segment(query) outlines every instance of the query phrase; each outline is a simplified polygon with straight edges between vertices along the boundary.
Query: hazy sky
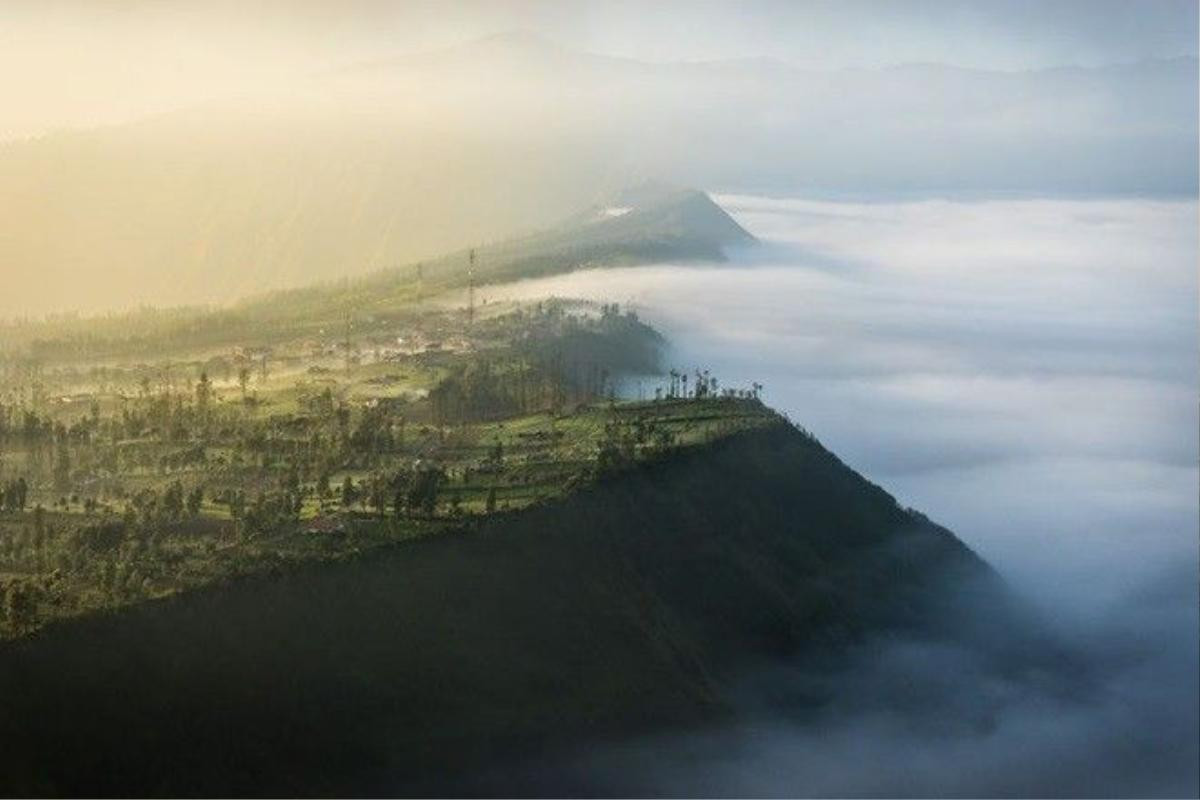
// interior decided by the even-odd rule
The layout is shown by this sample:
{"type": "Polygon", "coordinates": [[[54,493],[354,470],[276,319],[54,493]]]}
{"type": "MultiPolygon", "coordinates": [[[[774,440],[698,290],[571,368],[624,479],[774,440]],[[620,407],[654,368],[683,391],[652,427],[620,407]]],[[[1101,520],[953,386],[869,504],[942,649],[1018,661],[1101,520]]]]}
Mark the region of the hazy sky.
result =
{"type": "Polygon", "coordinates": [[[839,197],[1023,195],[1194,196],[1197,190],[1197,2],[1169,0],[765,2],[534,2],[523,0],[417,2],[282,0],[0,0],[0,265],[14,290],[0,297],[0,316],[128,308],[144,303],[226,302],[249,293],[367,272],[550,224],[621,186],[652,178],[721,192],[839,197]]]}
{"type": "Polygon", "coordinates": [[[1088,65],[1196,53],[1197,4],[1191,0],[1068,0],[1059,3],[1042,0],[917,0],[913,2],[761,0],[757,2],[609,2],[502,0],[492,2],[349,0],[208,0],[4,0],[0,10],[0,138],[24,137],[50,129],[118,121],[235,92],[261,90],[337,64],[451,45],[494,33],[518,29],[538,32],[573,47],[648,60],[692,60],[769,57],[811,68],[868,67],[908,62],[939,62],[982,68],[1019,69],[1068,64],[1088,65]]]}

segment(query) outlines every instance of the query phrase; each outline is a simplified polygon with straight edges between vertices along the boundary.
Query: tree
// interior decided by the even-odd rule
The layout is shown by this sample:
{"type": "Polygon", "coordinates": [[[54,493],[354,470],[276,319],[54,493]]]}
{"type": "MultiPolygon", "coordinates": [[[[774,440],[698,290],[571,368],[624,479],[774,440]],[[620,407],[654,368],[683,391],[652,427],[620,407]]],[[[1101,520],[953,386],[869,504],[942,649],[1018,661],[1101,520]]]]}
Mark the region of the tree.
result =
{"type": "Polygon", "coordinates": [[[206,421],[208,414],[210,401],[212,394],[212,387],[206,371],[201,371],[200,377],[195,389],[197,411],[202,421],[206,421]]]}
{"type": "Polygon", "coordinates": [[[189,516],[194,517],[199,514],[203,500],[203,492],[201,488],[197,486],[188,493],[186,501],[186,506],[189,516]]]}
{"type": "Polygon", "coordinates": [[[351,476],[347,475],[343,482],[341,490],[341,498],[343,507],[349,509],[353,504],[357,498],[358,494],[355,485],[351,476]]]}
{"type": "Polygon", "coordinates": [[[56,451],[53,474],[54,485],[57,492],[65,492],[69,489],[71,469],[69,449],[64,436],[59,442],[56,451]]]}
{"type": "Polygon", "coordinates": [[[372,478],[370,489],[370,503],[380,518],[384,517],[386,506],[386,495],[384,489],[384,482],[377,476],[372,478]]]}
{"type": "Polygon", "coordinates": [[[421,509],[428,514],[432,514],[436,507],[439,487],[446,477],[444,471],[435,467],[428,467],[417,471],[409,490],[408,503],[409,508],[421,509]]]}
{"type": "Polygon", "coordinates": [[[497,495],[496,489],[493,485],[489,490],[486,499],[486,512],[490,514],[496,511],[497,495]]]}
{"type": "Polygon", "coordinates": [[[405,509],[408,505],[408,495],[410,487],[412,483],[412,474],[407,470],[401,470],[394,474],[391,480],[391,485],[394,491],[393,502],[393,507],[395,516],[400,517],[405,509]]]}
{"type": "Polygon", "coordinates": [[[35,547],[40,548],[46,532],[45,523],[45,511],[39,503],[34,510],[34,521],[35,547]]]}
{"type": "Polygon", "coordinates": [[[301,484],[299,473],[295,464],[289,464],[288,468],[281,483],[283,489],[286,493],[295,495],[299,493],[301,484]]]}
{"type": "Polygon", "coordinates": [[[229,501],[230,515],[235,521],[239,521],[244,516],[245,510],[245,505],[246,501],[244,492],[240,490],[236,492],[232,492],[229,496],[229,501]]]}
{"type": "Polygon", "coordinates": [[[179,480],[175,480],[168,487],[164,493],[162,502],[164,511],[169,518],[173,520],[179,520],[182,516],[184,505],[184,493],[182,485],[179,480]]]}
{"type": "Polygon", "coordinates": [[[32,588],[22,581],[12,581],[6,588],[4,600],[4,608],[5,616],[10,627],[19,634],[26,632],[33,623],[36,611],[36,602],[32,588]]]}

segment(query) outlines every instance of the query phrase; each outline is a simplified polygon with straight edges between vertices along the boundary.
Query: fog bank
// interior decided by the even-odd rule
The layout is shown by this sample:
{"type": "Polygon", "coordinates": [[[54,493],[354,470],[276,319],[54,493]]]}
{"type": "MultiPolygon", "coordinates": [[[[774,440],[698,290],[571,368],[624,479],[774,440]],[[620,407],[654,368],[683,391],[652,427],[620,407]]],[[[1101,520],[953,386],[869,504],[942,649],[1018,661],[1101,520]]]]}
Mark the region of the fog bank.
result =
{"type": "Polygon", "coordinates": [[[726,384],[763,382],[767,401],[803,424],[856,468],[947,524],[1006,572],[1035,582],[1100,580],[1110,592],[1196,553],[1198,428],[1196,353],[1196,203],[1188,201],[1014,201],[853,204],[726,197],[721,202],[764,243],[720,267],[660,266],[585,272],[485,290],[490,297],[550,294],[629,302],[671,338],[673,366],[711,368],[726,384]]]}
{"type": "Polygon", "coordinates": [[[726,385],[762,381],[767,402],[790,415],[861,472],[956,532],[1038,605],[1067,644],[1083,653],[1097,681],[1095,691],[1069,702],[1024,685],[999,686],[971,666],[971,655],[899,649],[873,653],[846,682],[845,703],[818,724],[797,725],[767,716],[760,726],[591,754],[569,772],[599,783],[638,773],[663,793],[773,794],[1130,795],[1196,794],[1198,783],[1198,457],[1196,203],[1133,200],[845,203],[725,196],[723,205],[765,243],[718,267],[672,266],[592,271],[485,291],[488,296],[553,294],[629,302],[673,340],[672,366],[711,368],[726,385]],[[931,699],[921,714],[891,714],[868,700],[893,696],[898,685],[931,699]],[[961,727],[989,697],[995,701],[981,728],[961,727]],[[929,718],[955,722],[929,731],[929,718]]]}

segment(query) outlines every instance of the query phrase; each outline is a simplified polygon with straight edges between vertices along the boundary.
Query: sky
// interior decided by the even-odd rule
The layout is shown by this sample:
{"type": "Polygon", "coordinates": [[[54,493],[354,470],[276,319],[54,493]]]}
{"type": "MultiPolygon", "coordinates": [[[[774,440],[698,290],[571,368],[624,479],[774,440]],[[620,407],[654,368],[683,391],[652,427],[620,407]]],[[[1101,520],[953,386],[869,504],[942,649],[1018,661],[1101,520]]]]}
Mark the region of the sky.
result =
{"type": "Polygon", "coordinates": [[[119,122],[228,95],[292,85],[306,75],[342,65],[459,44],[495,33],[517,30],[535,32],[573,48],[651,61],[769,58],[804,67],[825,69],[875,67],[916,62],[935,62],[984,69],[1017,70],[1067,65],[1093,65],[1196,54],[1197,4],[1188,0],[1067,0],[1061,3],[1032,0],[917,0],[901,3],[881,0],[718,2],[557,1],[501,0],[481,2],[283,0],[186,2],[179,0],[6,0],[0,7],[0,139],[28,137],[63,128],[119,122]]]}
{"type": "Polygon", "coordinates": [[[651,179],[716,192],[809,197],[1196,196],[1198,184],[1196,2],[1062,2],[877,2],[515,2],[277,2],[98,0],[0,0],[0,263],[11,291],[0,295],[0,318],[124,310],[147,304],[227,303],[254,293],[359,275],[549,226],[627,186],[651,179]]]}

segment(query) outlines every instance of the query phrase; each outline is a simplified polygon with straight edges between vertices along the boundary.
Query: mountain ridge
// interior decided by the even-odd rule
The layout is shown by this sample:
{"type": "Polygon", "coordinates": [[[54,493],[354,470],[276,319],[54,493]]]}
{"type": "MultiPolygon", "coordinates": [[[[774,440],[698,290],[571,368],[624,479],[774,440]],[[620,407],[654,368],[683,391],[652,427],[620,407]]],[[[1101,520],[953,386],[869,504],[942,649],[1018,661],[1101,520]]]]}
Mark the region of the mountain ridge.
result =
{"type": "MultiPolygon", "coordinates": [[[[991,598],[1005,592],[994,572],[949,532],[904,509],[805,434],[781,421],[773,427],[728,438],[701,450],[612,478],[554,503],[487,521],[477,529],[377,551],[348,562],[253,579],[135,608],[113,616],[68,622],[31,639],[0,646],[0,688],[10,701],[0,731],[10,766],[0,781],[7,793],[260,794],[452,794],[477,771],[510,758],[644,733],[717,723],[740,713],[730,690],[767,663],[807,669],[865,635],[890,631],[953,639],[980,637],[956,614],[963,580],[991,598]]],[[[993,614],[984,635],[995,642],[1009,635],[1003,615],[993,614]]],[[[795,712],[824,702],[801,692],[795,712]]]]}
{"type": "Polygon", "coordinates": [[[1009,69],[972,66],[942,61],[907,61],[871,66],[850,65],[828,68],[820,68],[798,65],[781,58],[769,56],[731,56],[722,58],[653,60],[604,53],[563,43],[554,37],[530,29],[513,29],[443,46],[348,64],[317,74],[328,75],[413,66],[427,60],[455,58],[477,53],[567,59],[583,63],[622,65],[631,69],[705,69],[739,71],[745,68],[753,70],[765,69],[785,73],[833,74],[852,72],[881,72],[925,69],[995,75],[1022,75],[1068,71],[1077,72],[1105,71],[1198,63],[1195,55],[1156,56],[1090,64],[1074,64],[1068,63],[1009,69]]]}
{"type": "Polygon", "coordinates": [[[41,348],[41,356],[48,356],[47,345],[55,347],[76,339],[90,339],[93,349],[99,339],[128,337],[128,327],[121,323],[158,315],[165,326],[184,329],[207,325],[225,329],[226,338],[235,337],[236,324],[250,317],[280,321],[334,311],[361,316],[391,305],[415,302],[467,285],[471,253],[477,254],[472,276],[478,285],[567,272],[586,266],[629,265],[672,259],[694,262],[725,261],[727,248],[751,246],[757,240],[702,191],[657,183],[647,183],[615,193],[549,226],[522,235],[447,251],[435,258],[297,286],[257,292],[224,304],[205,306],[183,305],[101,314],[61,314],[25,321],[0,319],[10,330],[0,348],[0,354],[41,348]]]}
{"type": "Polygon", "coordinates": [[[819,73],[761,64],[663,65],[573,57],[566,50],[535,48],[501,41],[477,53],[468,46],[437,57],[435,65],[321,77],[265,95],[218,102],[125,125],[0,146],[0,241],[15,278],[2,313],[190,302],[223,302],[258,291],[286,288],[432,257],[468,242],[490,241],[554,224],[564,210],[590,206],[623,186],[648,178],[739,193],[976,192],[1175,194],[1196,192],[1196,69],[1190,60],[1022,73],[982,73],[956,69],[906,68],[819,73]]]}

